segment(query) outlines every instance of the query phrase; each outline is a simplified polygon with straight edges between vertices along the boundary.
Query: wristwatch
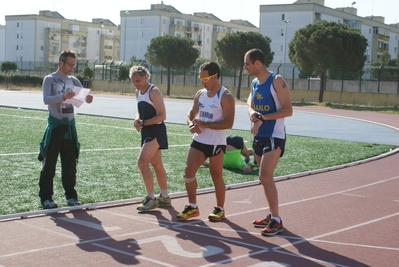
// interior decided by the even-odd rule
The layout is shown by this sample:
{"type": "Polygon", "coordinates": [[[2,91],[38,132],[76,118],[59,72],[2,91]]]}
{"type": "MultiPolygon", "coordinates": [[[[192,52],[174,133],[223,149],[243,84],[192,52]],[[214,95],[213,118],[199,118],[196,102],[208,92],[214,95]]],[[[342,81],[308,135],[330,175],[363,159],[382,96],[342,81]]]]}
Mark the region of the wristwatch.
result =
{"type": "Polygon", "coordinates": [[[139,125],[143,127],[144,125],[144,120],[141,120],[139,123],[139,125]]]}
{"type": "Polygon", "coordinates": [[[264,117],[260,114],[256,114],[253,116],[263,122],[266,121],[262,118],[264,117]]]}

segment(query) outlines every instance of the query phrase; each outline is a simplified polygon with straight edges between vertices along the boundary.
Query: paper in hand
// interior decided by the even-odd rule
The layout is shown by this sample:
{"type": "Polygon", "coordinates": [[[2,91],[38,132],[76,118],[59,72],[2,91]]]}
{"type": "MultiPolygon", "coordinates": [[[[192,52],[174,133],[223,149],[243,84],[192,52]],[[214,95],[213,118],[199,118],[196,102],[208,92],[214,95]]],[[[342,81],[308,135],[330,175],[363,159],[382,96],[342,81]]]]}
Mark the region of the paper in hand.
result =
{"type": "Polygon", "coordinates": [[[75,96],[73,98],[65,100],[64,103],[68,103],[73,105],[78,108],[85,102],[86,96],[90,93],[90,89],[86,88],[76,87],[76,86],[72,88],[72,90],[75,94],[75,96]]]}

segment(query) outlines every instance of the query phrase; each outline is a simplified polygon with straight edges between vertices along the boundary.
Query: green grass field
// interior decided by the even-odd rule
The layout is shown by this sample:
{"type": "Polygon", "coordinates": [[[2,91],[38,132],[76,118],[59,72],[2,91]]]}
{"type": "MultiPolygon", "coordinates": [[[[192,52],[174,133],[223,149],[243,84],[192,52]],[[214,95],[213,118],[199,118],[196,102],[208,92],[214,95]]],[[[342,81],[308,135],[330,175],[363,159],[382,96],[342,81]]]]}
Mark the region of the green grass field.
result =
{"type": "MultiPolygon", "coordinates": [[[[132,125],[132,120],[76,115],[77,128],[81,145],[81,151],[78,167],[78,178],[77,189],[80,199],[84,204],[142,197],[145,193],[144,183],[135,162],[140,148],[140,135],[132,125]]],[[[47,112],[7,108],[0,108],[0,186],[1,192],[0,215],[31,211],[41,209],[38,193],[38,182],[41,164],[37,159],[39,143],[46,127],[47,112]]],[[[275,173],[275,177],[333,166],[368,158],[388,151],[392,146],[384,145],[294,136],[288,136],[285,155],[281,159],[275,173]]],[[[167,124],[169,144],[169,149],[163,152],[164,163],[168,176],[169,192],[181,192],[185,190],[184,183],[182,178],[185,165],[185,158],[192,136],[185,125],[167,124]]],[[[256,181],[258,169],[255,165],[253,171],[245,176],[239,171],[224,169],[225,184],[235,184],[250,181],[256,181]]],[[[60,207],[65,206],[64,195],[60,180],[59,163],[55,179],[54,199],[60,207]]],[[[207,167],[201,167],[197,173],[199,188],[209,188],[213,186],[207,167]]],[[[227,134],[235,134],[243,136],[249,146],[250,135],[248,131],[229,130],[227,134]]]]}

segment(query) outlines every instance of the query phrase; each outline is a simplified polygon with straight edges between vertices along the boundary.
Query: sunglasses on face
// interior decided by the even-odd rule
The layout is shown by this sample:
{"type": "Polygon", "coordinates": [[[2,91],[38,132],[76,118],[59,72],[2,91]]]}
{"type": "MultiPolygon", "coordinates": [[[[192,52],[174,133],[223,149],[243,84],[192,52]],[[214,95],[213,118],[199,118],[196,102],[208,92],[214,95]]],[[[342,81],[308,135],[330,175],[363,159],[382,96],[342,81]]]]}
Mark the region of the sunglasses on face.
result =
{"type": "Polygon", "coordinates": [[[199,77],[201,76],[197,77],[202,81],[200,82],[207,82],[213,77],[217,75],[218,74],[216,74],[206,77],[199,77]]]}

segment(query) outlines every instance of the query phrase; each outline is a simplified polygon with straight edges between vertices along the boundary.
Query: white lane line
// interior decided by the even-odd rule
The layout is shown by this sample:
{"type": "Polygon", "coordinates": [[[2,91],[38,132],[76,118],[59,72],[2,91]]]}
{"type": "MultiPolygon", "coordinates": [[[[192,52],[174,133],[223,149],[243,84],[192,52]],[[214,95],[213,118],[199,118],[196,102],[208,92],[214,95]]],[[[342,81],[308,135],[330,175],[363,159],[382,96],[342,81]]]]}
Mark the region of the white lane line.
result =
{"type": "Polygon", "coordinates": [[[58,220],[64,221],[70,223],[79,225],[83,226],[97,230],[106,232],[118,230],[119,230],[123,229],[117,226],[109,227],[108,227],[98,223],[95,223],[79,219],[66,217],[58,218],[58,220]]]}
{"type": "Polygon", "coordinates": [[[127,252],[103,245],[95,243],[92,243],[92,245],[108,250],[114,252],[129,256],[140,259],[152,262],[163,266],[174,267],[177,265],[173,265],[160,261],[150,258],[142,256],[141,255],[127,252]]]}
{"type": "MultiPolygon", "coordinates": [[[[80,152],[89,152],[108,151],[114,151],[133,150],[137,150],[142,148],[140,147],[125,147],[121,148],[107,148],[89,149],[81,149],[80,152]]],[[[5,156],[10,156],[29,155],[36,155],[40,152],[38,151],[34,152],[30,152],[18,153],[8,153],[0,154],[0,157],[5,156]]],[[[183,144],[181,145],[169,145],[169,147],[189,147],[190,144],[183,144]]]]}

